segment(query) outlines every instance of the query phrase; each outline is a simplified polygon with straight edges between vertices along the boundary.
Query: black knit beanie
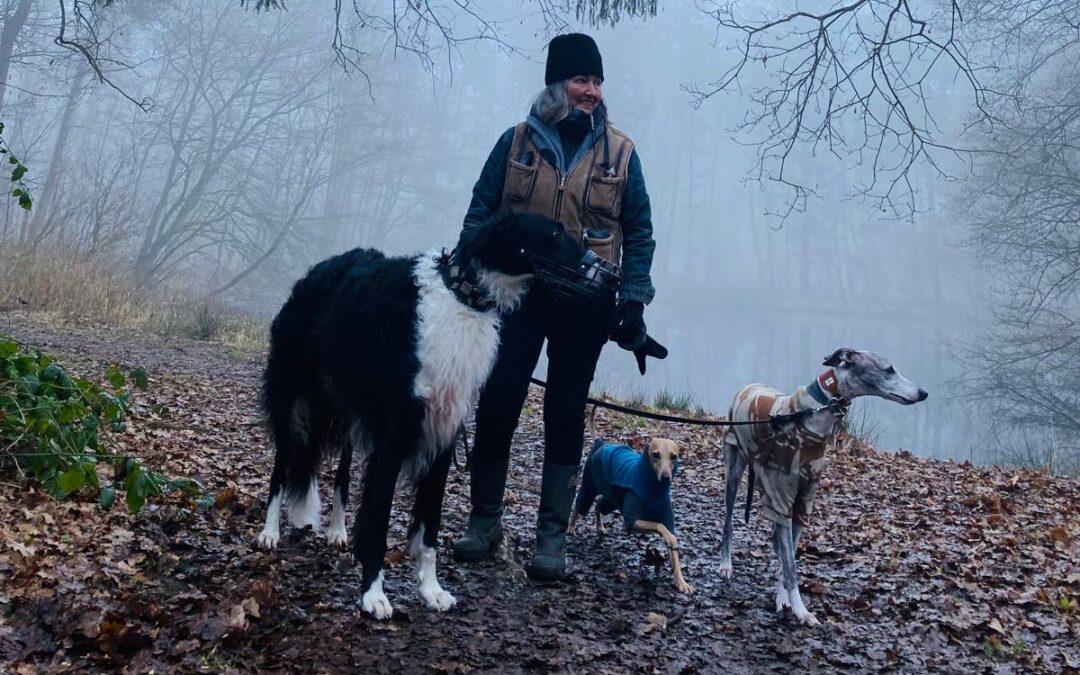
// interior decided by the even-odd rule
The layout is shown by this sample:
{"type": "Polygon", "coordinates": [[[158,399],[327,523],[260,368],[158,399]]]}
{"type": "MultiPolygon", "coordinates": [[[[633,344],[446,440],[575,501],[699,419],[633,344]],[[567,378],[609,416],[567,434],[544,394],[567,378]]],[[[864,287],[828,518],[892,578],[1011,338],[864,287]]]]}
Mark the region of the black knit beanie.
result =
{"type": "Polygon", "coordinates": [[[590,36],[580,33],[558,35],[549,42],[546,67],[545,80],[546,85],[581,75],[594,75],[603,79],[603,67],[601,55],[595,42],[590,36]]]}

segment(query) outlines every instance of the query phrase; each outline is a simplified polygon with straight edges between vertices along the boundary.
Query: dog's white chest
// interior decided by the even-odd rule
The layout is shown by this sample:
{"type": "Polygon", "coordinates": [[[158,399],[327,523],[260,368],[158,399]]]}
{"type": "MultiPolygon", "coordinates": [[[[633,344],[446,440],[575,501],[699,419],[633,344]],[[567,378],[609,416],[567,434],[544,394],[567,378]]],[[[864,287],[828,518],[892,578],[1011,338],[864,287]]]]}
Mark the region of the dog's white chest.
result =
{"type": "Polygon", "coordinates": [[[431,454],[449,446],[471,409],[475,397],[485,382],[497,356],[499,341],[499,320],[496,312],[479,312],[461,304],[445,286],[431,256],[424,256],[417,262],[416,277],[419,288],[419,298],[417,314],[417,351],[420,367],[414,386],[414,394],[426,403],[424,450],[431,454]]]}

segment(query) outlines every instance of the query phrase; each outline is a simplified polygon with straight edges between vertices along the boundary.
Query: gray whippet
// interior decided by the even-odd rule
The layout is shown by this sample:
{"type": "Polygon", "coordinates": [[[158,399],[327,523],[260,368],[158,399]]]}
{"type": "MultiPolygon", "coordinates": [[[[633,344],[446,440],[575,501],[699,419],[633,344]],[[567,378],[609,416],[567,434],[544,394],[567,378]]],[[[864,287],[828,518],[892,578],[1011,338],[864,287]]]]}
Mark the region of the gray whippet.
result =
{"type": "Polygon", "coordinates": [[[798,589],[795,554],[800,535],[811,514],[816,489],[826,464],[826,448],[834,443],[841,420],[851,400],[861,396],[875,396],[910,406],[927,398],[928,393],[901,375],[882,357],[872,352],[841,348],[825,359],[823,364],[829,368],[810,383],[789,396],[762,384],[747,385],[736,394],[729,413],[729,421],[763,423],[729,427],[724,438],[726,477],[726,509],[721,552],[720,575],[728,579],[732,573],[731,550],[733,512],[742,475],[749,463],[748,491],[745,517],[748,522],[755,478],[761,483],[763,515],[774,522],[773,545],[780,567],[776,599],[777,612],[789,606],[800,622],[817,626],[819,622],[803,603],[798,589]]]}

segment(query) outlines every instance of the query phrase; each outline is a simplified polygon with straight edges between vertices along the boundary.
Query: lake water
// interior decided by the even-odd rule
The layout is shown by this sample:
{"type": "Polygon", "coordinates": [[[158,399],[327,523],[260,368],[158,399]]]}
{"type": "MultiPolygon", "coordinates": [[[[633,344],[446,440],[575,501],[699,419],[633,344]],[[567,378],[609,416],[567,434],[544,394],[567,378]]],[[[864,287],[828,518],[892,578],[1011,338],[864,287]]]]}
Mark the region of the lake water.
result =
{"type": "MultiPolygon", "coordinates": [[[[837,347],[846,346],[873,350],[888,358],[899,371],[929,392],[928,400],[913,406],[903,406],[879,399],[861,398],[854,403],[851,414],[852,425],[882,450],[906,449],[918,455],[935,458],[978,461],[977,444],[965,410],[950,397],[949,381],[959,373],[949,357],[948,343],[956,338],[961,327],[943,323],[940,319],[918,321],[912,317],[858,317],[762,315],[761,311],[742,308],[722,309],[723,303],[702,298],[701,303],[688,308],[658,302],[645,311],[650,333],[671,351],[664,361],[649,360],[646,376],[639,376],[633,356],[609,342],[601,358],[594,387],[624,398],[639,392],[651,400],[661,390],[692,396],[694,404],[716,414],[725,414],[735,392],[746,383],[763,382],[786,392],[808,383],[824,369],[820,362],[837,347]]],[[[536,372],[542,377],[547,365],[542,361],[536,372]]]]}

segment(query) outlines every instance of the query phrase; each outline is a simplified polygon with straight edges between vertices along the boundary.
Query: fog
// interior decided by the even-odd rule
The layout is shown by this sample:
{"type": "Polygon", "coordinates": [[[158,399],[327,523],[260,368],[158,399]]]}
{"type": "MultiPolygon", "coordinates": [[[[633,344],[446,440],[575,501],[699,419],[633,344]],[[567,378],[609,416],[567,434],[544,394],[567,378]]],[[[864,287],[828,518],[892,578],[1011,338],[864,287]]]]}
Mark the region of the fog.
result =
{"type": "MultiPolygon", "coordinates": [[[[453,246],[481,166],[501,132],[521,120],[543,85],[545,20],[531,5],[485,2],[474,7],[497,26],[500,39],[431,44],[430,61],[395,46],[392,34],[351,17],[344,23],[362,71],[335,63],[333,3],[290,3],[288,10],[253,12],[225,0],[197,0],[164,10],[149,2],[118,2],[99,13],[95,30],[108,37],[103,68],[119,90],[96,81],[82,56],[51,44],[58,25],[53,5],[34,1],[13,56],[3,101],[4,138],[31,171],[27,176],[37,200],[31,215],[6,202],[0,215],[0,242],[47,242],[124,261],[146,288],[180,288],[270,316],[309,264],[357,245],[400,253],[453,246]]],[[[931,394],[925,403],[910,407],[863,399],[855,405],[854,425],[883,449],[905,448],[924,456],[979,461],[981,437],[953,387],[961,372],[953,348],[986,326],[988,278],[977,267],[956,216],[966,208],[954,182],[923,163],[909,174],[918,195],[918,212],[899,216],[851,194],[862,175],[856,160],[819,149],[792,156],[791,171],[818,190],[801,210],[780,218],[791,190],[757,176],[754,137],[733,131],[748,113],[754,83],[769,78],[771,64],[754,63],[739,91],[713,96],[697,105],[689,89],[716,80],[732,61],[714,21],[690,3],[662,3],[658,17],[596,28],[571,22],[569,28],[594,34],[604,58],[604,93],[613,123],[635,139],[652,202],[657,249],[652,272],[657,295],[644,314],[651,334],[671,350],[639,377],[632,356],[610,343],[601,360],[594,388],[621,395],[689,394],[696,406],[723,415],[735,390],[752,381],[791,391],[820,372],[822,358],[841,345],[876,351],[931,394]]],[[[960,129],[969,104],[944,78],[936,92],[942,127],[960,129]]],[[[19,0],[5,0],[9,17],[19,0]]]]}

